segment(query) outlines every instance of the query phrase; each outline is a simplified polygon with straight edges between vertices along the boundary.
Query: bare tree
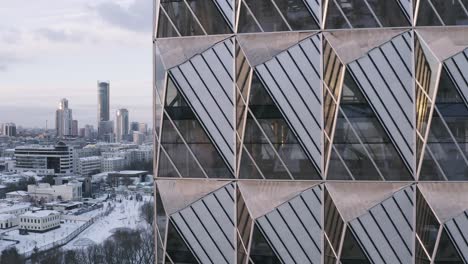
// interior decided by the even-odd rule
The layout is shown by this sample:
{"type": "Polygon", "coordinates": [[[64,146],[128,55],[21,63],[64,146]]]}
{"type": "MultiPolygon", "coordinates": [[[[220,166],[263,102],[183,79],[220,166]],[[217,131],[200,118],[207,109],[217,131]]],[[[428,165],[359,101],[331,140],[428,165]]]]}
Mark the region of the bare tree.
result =
{"type": "Polygon", "coordinates": [[[140,217],[144,219],[152,228],[154,224],[154,204],[151,202],[145,202],[140,208],[140,217]]]}

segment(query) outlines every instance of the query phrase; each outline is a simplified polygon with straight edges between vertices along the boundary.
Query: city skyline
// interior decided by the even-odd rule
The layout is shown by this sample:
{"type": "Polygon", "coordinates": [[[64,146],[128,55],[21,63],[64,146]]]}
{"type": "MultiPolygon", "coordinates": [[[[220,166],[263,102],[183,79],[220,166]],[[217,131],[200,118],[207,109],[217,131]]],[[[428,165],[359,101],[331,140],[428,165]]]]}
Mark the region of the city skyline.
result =
{"type": "Polygon", "coordinates": [[[121,0],[117,1],[103,0],[93,1],[89,0],[71,1],[43,0],[33,2],[21,0],[12,2],[4,2],[0,8],[0,15],[6,23],[0,22],[0,84],[2,95],[0,107],[0,115],[0,123],[14,122],[23,127],[44,127],[47,119],[49,128],[55,127],[54,117],[57,103],[61,98],[66,98],[73,103],[74,115],[80,124],[96,124],[96,80],[110,80],[112,84],[111,107],[110,112],[114,113],[118,108],[128,108],[132,113],[132,117],[140,122],[151,122],[151,41],[151,9],[152,1],[138,0],[121,0]]]}

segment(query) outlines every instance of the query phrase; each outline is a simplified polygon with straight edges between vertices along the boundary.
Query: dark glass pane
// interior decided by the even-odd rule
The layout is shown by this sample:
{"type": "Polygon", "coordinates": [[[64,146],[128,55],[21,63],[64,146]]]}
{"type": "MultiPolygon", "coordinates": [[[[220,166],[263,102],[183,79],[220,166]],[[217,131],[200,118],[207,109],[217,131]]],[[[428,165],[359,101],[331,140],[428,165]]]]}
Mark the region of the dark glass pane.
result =
{"type": "Polygon", "coordinates": [[[168,158],[165,152],[161,149],[160,157],[158,167],[158,177],[180,177],[173,165],[168,158]]]}
{"type": "Polygon", "coordinates": [[[349,228],[346,232],[345,238],[344,238],[342,251],[341,255],[341,259],[340,259],[342,264],[364,264],[371,263],[368,259],[363,251],[359,245],[353,234],[351,232],[349,228]]]}
{"type": "Polygon", "coordinates": [[[328,29],[339,29],[350,28],[350,26],[343,15],[341,11],[337,6],[335,1],[333,0],[329,0],[328,2],[328,6],[326,18],[326,22],[325,27],[328,29]]]}
{"type": "Polygon", "coordinates": [[[258,105],[275,105],[270,96],[264,87],[262,83],[258,77],[257,74],[253,74],[251,84],[250,96],[249,101],[249,105],[251,108],[258,105]]]}
{"type": "MultiPolygon", "coordinates": [[[[397,27],[410,26],[409,22],[405,15],[403,11],[397,2],[399,0],[384,0],[386,1],[378,0],[367,0],[372,9],[379,20],[383,27],[397,27]]],[[[408,0],[403,0],[406,1],[408,0]]]]}
{"type": "Polygon", "coordinates": [[[232,33],[232,31],[225,20],[220,11],[215,5],[212,0],[189,0],[187,1],[203,27],[208,34],[225,34],[232,33]]]}
{"type": "Polygon", "coordinates": [[[448,235],[445,229],[446,228],[444,228],[441,235],[434,263],[438,264],[459,263],[463,263],[463,262],[457,250],[448,235]]]}
{"type": "MultiPolygon", "coordinates": [[[[370,156],[383,175],[387,180],[411,180],[412,178],[407,168],[381,124],[374,112],[369,105],[349,73],[346,73],[343,88],[342,97],[340,105],[344,113],[348,119],[349,123],[340,120],[340,126],[337,125],[334,143],[351,144],[355,143],[356,148],[364,150],[365,147],[370,156]],[[363,146],[358,145],[358,141],[354,136],[349,124],[353,127],[359,138],[362,142],[363,146]],[[340,137],[348,136],[347,139],[340,137]],[[343,131],[339,130],[343,127],[343,131]]],[[[355,173],[348,164],[348,166],[357,180],[358,174],[355,173]]],[[[339,118],[345,118],[341,114],[339,118]]],[[[366,155],[364,151],[360,153],[366,155]]],[[[347,159],[342,154],[343,159],[347,159]]],[[[378,177],[377,173],[374,177],[378,177]]]]}
{"type": "Polygon", "coordinates": [[[324,264],[336,264],[336,260],[337,260],[328,241],[325,240],[324,245],[325,243],[325,247],[324,251],[325,253],[324,260],[324,264]]]}
{"type": "Polygon", "coordinates": [[[169,37],[175,37],[179,36],[177,32],[169,21],[167,17],[163,11],[161,11],[159,12],[158,31],[158,38],[169,37]]]}
{"type": "Polygon", "coordinates": [[[259,167],[263,174],[266,178],[275,179],[290,179],[286,170],[279,159],[274,150],[268,142],[267,138],[265,138],[262,132],[259,128],[256,122],[251,118],[249,113],[249,117],[247,120],[246,129],[244,137],[244,144],[247,150],[251,155],[255,162],[259,167]]]}
{"type": "Polygon", "coordinates": [[[463,101],[448,74],[446,68],[444,68],[441,72],[440,82],[439,83],[439,87],[437,93],[436,103],[438,104],[449,103],[462,103],[463,101]]]}
{"type": "Polygon", "coordinates": [[[416,233],[419,237],[423,244],[423,245],[428,252],[433,252],[435,244],[437,237],[439,226],[440,226],[436,218],[433,214],[432,211],[419,190],[417,190],[416,199],[416,233]]]}
{"type": "Polygon", "coordinates": [[[310,30],[319,28],[315,20],[302,0],[274,0],[278,7],[289,24],[293,30],[310,30]]]}
{"type": "Polygon", "coordinates": [[[424,251],[424,250],[419,242],[416,242],[415,257],[416,258],[415,261],[416,264],[429,264],[431,263],[429,259],[424,251]]]}
{"type": "Polygon", "coordinates": [[[253,18],[250,12],[247,8],[244,2],[241,3],[239,18],[238,27],[238,32],[242,33],[257,32],[261,32],[261,30],[253,18]]]}
{"type": "MultiPolygon", "coordinates": [[[[465,11],[460,4],[458,0],[456,1],[436,0],[431,0],[437,12],[445,24],[446,25],[468,25],[468,17],[465,11]]],[[[466,4],[465,8],[466,9],[466,4]]]]}
{"type": "Polygon", "coordinates": [[[280,264],[282,263],[277,257],[263,235],[258,229],[257,224],[254,227],[252,238],[252,243],[250,251],[250,257],[254,263],[271,264],[280,264]]]}
{"type": "Polygon", "coordinates": [[[344,13],[354,28],[360,28],[379,27],[379,26],[365,2],[365,0],[352,0],[348,1],[337,1],[339,7],[344,13]]]}
{"type": "Polygon", "coordinates": [[[419,26],[438,26],[442,25],[437,15],[434,10],[429,3],[428,0],[420,0],[419,3],[419,7],[418,16],[416,24],[419,26]]]}
{"type": "Polygon", "coordinates": [[[433,159],[429,148],[426,148],[424,158],[422,162],[422,165],[421,170],[419,176],[419,180],[438,181],[444,181],[445,179],[443,172],[441,171],[439,167],[433,159]]]}
{"type": "Polygon", "coordinates": [[[165,9],[169,16],[169,17],[173,22],[182,36],[203,35],[205,34],[189,10],[187,6],[184,1],[175,1],[173,2],[161,2],[161,4],[165,9]]]}
{"type": "Polygon", "coordinates": [[[328,181],[329,180],[351,180],[353,179],[344,165],[342,161],[338,156],[338,155],[334,149],[332,147],[332,150],[330,158],[327,176],[328,181]]]}
{"type": "Polygon", "coordinates": [[[196,259],[179,234],[174,227],[172,222],[169,222],[168,236],[167,241],[166,251],[169,256],[174,263],[193,264],[197,264],[199,263],[196,259]]]}
{"type": "Polygon", "coordinates": [[[288,28],[275,6],[272,4],[271,0],[245,0],[245,2],[249,7],[253,14],[260,24],[264,32],[288,31],[288,28]]]}
{"type": "Polygon", "coordinates": [[[241,162],[240,161],[239,174],[239,178],[244,179],[263,179],[262,175],[260,173],[249,155],[249,153],[247,153],[245,149],[242,149],[241,162]]]}

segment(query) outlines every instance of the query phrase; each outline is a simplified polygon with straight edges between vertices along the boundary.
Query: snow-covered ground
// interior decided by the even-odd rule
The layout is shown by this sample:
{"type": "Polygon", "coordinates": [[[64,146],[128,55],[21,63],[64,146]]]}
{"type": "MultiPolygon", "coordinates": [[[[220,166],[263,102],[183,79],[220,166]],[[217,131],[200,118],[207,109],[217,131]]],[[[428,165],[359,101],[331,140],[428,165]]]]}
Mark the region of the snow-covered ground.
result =
{"type": "MultiPolygon", "coordinates": [[[[99,244],[112,235],[117,230],[125,228],[135,229],[141,227],[147,228],[145,220],[140,218],[140,208],[143,203],[143,201],[136,201],[134,195],[132,200],[126,199],[122,196],[117,196],[116,201],[110,201],[104,203],[104,207],[96,210],[79,215],[79,217],[89,219],[105,211],[109,208],[114,208],[109,215],[98,218],[94,223],[65,245],[63,249],[70,249],[81,248],[95,244],[99,244]],[[117,201],[121,199],[121,203],[117,201]]],[[[3,238],[20,241],[21,242],[15,245],[20,253],[30,252],[36,247],[40,248],[63,239],[81,226],[85,224],[85,221],[66,221],[61,224],[60,228],[43,233],[35,233],[31,232],[27,235],[20,235],[17,229],[4,232],[3,238]]],[[[14,242],[0,240],[0,251],[16,243],[14,242]]],[[[148,201],[152,200],[152,196],[144,196],[144,201],[148,201]]]]}
{"type": "MultiPolygon", "coordinates": [[[[146,223],[139,215],[139,209],[143,203],[142,201],[130,200],[126,200],[125,198],[118,196],[117,199],[122,199],[122,203],[116,202],[111,203],[116,206],[109,215],[98,220],[74,239],[64,246],[65,249],[71,249],[84,247],[95,244],[99,244],[112,235],[116,230],[126,228],[135,229],[139,227],[146,227],[146,223]]],[[[143,200],[148,201],[153,197],[145,196],[143,200]]]]}
{"type": "Polygon", "coordinates": [[[20,241],[20,243],[15,245],[20,253],[24,253],[33,250],[36,246],[39,248],[59,240],[64,239],[68,235],[80,227],[85,222],[67,223],[60,224],[60,228],[56,229],[43,233],[35,233],[31,232],[27,235],[20,235],[18,230],[9,231],[4,234],[4,238],[9,239],[20,241]]]}

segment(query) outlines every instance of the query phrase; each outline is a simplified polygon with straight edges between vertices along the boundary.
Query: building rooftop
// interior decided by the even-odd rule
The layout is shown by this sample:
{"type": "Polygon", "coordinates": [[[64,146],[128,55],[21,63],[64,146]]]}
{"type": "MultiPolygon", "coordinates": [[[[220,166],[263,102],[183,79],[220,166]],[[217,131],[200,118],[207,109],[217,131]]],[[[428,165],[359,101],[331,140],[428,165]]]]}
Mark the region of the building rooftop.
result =
{"type": "Polygon", "coordinates": [[[38,211],[32,212],[34,211],[29,211],[21,215],[21,216],[34,217],[45,217],[51,215],[59,215],[60,213],[56,211],[52,210],[40,210],[42,211],[38,211]]]}
{"type": "Polygon", "coordinates": [[[6,204],[0,205],[0,214],[11,212],[13,210],[17,210],[30,208],[31,205],[28,203],[18,203],[16,204],[8,205],[6,204]]]}
{"type": "Polygon", "coordinates": [[[29,195],[28,192],[20,190],[18,191],[14,191],[6,193],[6,195],[14,195],[23,196],[27,196],[29,195]]]}
{"type": "Polygon", "coordinates": [[[0,221],[3,221],[16,218],[16,216],[12,214],[0,214],[0,221]]]}

